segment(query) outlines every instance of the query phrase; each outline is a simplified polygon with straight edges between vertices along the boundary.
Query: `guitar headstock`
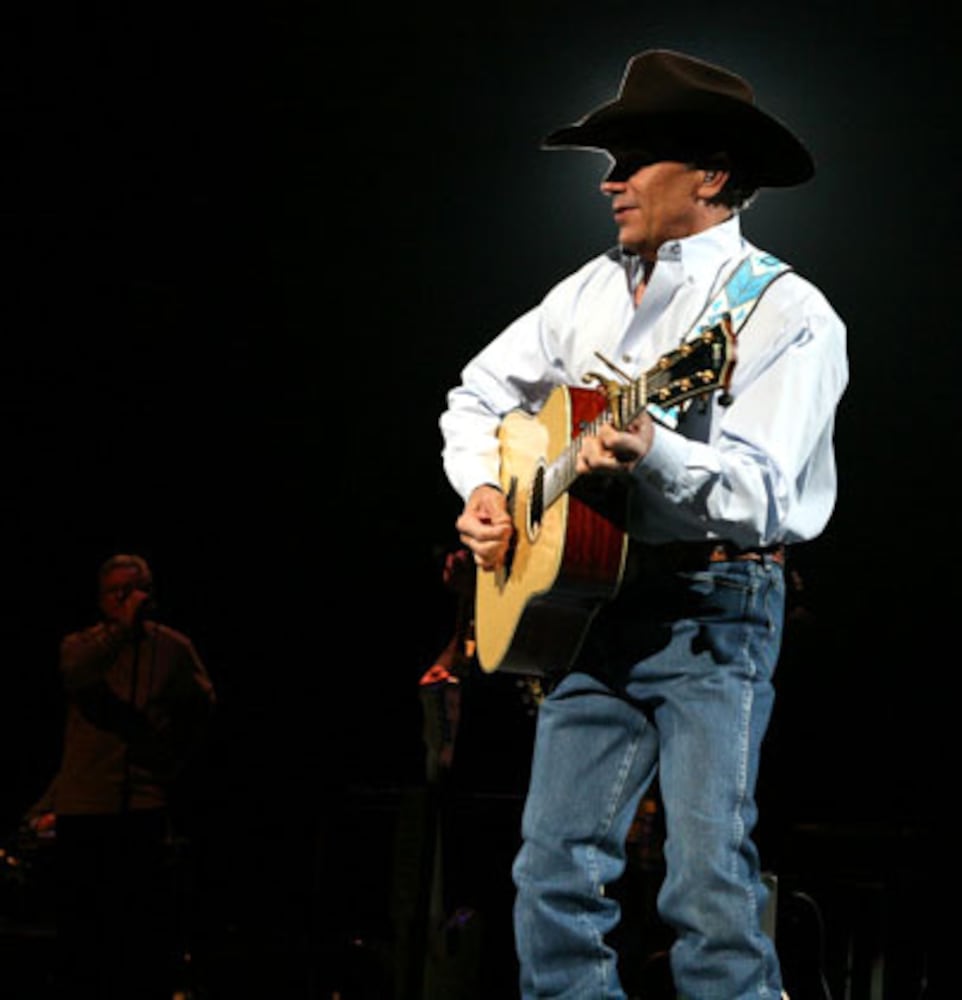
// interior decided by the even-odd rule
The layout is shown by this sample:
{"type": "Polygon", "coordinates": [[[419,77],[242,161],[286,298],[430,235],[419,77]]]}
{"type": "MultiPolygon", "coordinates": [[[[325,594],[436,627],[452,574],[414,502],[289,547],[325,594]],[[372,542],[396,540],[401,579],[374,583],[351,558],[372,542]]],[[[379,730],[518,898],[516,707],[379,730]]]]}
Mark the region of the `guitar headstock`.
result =
{"type": "Polygon", "coordinates": [[[662,357],[645,375],[645,400],[666,410],[678,404],[720,390],[727,395],[735,362],[735,339],[730,316],[727,312],[715,325],[701,329],[698,335],[662,357]]]}

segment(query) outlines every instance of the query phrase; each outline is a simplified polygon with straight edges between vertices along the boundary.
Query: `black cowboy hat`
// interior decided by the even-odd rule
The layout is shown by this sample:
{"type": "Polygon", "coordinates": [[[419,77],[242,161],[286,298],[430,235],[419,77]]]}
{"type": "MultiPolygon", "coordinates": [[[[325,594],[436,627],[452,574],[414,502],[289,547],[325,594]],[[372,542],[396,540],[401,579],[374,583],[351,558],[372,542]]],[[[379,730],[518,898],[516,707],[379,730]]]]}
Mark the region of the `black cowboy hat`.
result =
{"type": "Polygon", "coordinates": [[[544,148],[573,148],[606,150],[614,156],[627,155],[646,157],[651,161],[673,159],[696,162],[725,153],[739,176],[754,186],[786,187],[802,183],[814,176],[815,168],[811,154],[785,125],[755,105],[753,90],[746,80],[723,68],[671,50],[649,50],[630,59],[618,97],[589,113],[579,122],[554,131],[543,141],[544,148]]]}

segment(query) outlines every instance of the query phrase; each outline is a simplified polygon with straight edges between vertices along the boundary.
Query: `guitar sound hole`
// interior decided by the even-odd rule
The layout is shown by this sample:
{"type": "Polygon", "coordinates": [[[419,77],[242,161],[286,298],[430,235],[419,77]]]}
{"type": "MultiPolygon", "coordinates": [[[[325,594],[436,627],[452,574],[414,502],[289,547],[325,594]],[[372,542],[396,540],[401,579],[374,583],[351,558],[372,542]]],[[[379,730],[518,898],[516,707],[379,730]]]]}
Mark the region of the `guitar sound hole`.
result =
{"type": "Polygon", "coordinates": [[[539,465],[535,472],[531,487],[531,491],[528,512],[528,536],[533,540],[539,532],[544,512],[544,482],[545,470],[544,465],[539,465]]]}

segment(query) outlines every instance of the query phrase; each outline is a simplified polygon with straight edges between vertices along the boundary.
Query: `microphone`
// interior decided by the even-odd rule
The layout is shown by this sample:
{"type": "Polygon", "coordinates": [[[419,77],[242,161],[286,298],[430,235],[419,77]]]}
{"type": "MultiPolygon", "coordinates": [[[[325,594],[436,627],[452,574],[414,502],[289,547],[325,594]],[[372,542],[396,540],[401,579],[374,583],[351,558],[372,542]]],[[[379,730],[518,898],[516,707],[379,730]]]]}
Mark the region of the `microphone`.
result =
{"type": "Polygon", "coordinates": [[[139,604],[134,615],[134,621],[139,622],[154,618],[157,611],[157,607],[152,595],[152,588],[148,585],[139,584],[135,582],[131,582],[123,587],[118,593],[118,597],[121,603],[125,602],[135,591],[140,591],[146,595],[145,599],[139,604]]]}
{"type": "Polygon", "coordinates": [[[139,605],[135,614],[135,621],[153,620],[156,616],[157,610],[157,604],[148,590],[146,599],[139,605]]]}

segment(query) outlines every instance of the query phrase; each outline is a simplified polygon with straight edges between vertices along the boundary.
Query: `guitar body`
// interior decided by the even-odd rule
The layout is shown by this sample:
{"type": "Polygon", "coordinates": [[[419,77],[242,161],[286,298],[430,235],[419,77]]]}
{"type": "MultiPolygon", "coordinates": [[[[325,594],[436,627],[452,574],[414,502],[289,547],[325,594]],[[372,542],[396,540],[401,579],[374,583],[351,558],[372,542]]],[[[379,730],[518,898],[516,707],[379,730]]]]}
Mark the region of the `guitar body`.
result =
{"type": "Polygon", "coordinates": [[[552,392],[541,411],[533,417],[518,410],[506,416],[499,431],[501,451],[501,485],[507,495],[515,526],[514,543],[504,566],[493,572],[478,572],[475,623],[478,660],[483,670],[542,675],[567,668],[579,649],[586,630],[598,609],[618,591],[624,567],[627,539],[622,526],[624,494],[620,488],[594,498],[580,497],[577,490],[567,491],[548,507],[542,507],[540,473],[568,447],[583,425],[599,416],[606,409],[607,397],[598,390],[560,386],[552,392]]]}

